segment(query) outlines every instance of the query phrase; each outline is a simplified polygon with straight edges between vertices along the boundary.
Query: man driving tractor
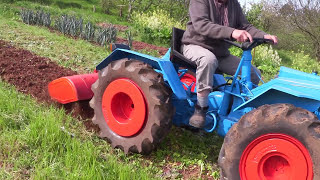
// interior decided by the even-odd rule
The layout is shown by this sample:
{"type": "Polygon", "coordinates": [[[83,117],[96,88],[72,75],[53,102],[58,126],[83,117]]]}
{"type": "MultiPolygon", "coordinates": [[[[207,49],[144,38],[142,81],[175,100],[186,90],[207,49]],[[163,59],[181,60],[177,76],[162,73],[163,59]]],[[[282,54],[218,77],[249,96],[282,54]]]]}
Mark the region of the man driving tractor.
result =
{"type": "MultiPolygon", "coordinates": [[[[217,69],[224,73],[231,75],[235,74],[240,61],[238,57],[231,55],[229,51],[229,45],[222,40],[227,39],[232,39],[241,42],[252,41],[253,38],[262,38],[272,40],[276,44],[279,42],[276,36],[268,34],[256,28],[248,22],[237,0],[191,0],[189,8],[189,21],[187,24],[187,28],[183,36],[181,51],[185,57],[197,64],[196,72],[197,90],[197,104],[195,107],[195,111],[189,122],[190,125],[200,128],[204,126],[206,113],[208,109],[208,96],[211,91],[213,84],[213,75],[217,69]]],[[[258,85],[261,73],[254,65],[251,70],[252,83],[258,85]]]]}

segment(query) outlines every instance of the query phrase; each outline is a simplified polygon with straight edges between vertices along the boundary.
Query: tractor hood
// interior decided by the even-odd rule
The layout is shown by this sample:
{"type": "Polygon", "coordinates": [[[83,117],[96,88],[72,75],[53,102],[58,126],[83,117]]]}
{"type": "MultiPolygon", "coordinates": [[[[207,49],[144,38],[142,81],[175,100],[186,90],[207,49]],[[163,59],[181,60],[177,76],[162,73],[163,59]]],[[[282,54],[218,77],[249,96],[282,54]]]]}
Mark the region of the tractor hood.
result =
{"type": "Polygon", "coordinates": [[[282,103],[301,104],[296,106],[298,106],[306,108],[306,103],[311,107],[318,108],[320,101],[320,76],[303,72],[285,67],[281,67],[278,77],[252,90],[253,97],[246,102],[239,106],[234,110],[237,110],[246,107],[255,107],[263,102],[266,104],[282,103]]]}
{"type": "Polygon", "coordinates": [[[277,79],[282,85],[283,83],[283,88],[287,88],[288,89],[288,93],[299,97],[303,97],[320,101],[320,77],[316,74],[311,74],[292,69],[284,67],[281,67],[280,70],[279,75],[277,79]]]}
{"type": "Polygon", "coordinates": [[[279,78],[285,78],[294,79],[299,81],[300,80],[304,81],[313,82],[312,84],[317,83],[314,85],[320,86],[319,82],[320,84],[320,76],[319,76],[316,74],[312,74],[303,72],[289,68],[285,67],[281,67],[279,73],[279,78]]]}

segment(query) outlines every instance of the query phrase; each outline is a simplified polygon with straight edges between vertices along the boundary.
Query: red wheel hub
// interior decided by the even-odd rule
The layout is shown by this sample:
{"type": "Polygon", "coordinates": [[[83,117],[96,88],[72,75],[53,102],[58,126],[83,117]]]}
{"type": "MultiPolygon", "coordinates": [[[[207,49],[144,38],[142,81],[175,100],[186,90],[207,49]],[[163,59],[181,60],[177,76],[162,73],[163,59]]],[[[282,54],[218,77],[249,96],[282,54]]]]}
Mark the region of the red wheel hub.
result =
{"type": "Polygon", "coordinates": [[[243,180],[259,180],[257,179],[266,180],[312,180],[313,178],[312,160],[308,151],[302,143],[296,139],[290,136],[282,134],[267,134],[257,138],[248,145],[244,151],[241,157],[239,167],[240,178],[243,180]]]}
{"type": "Polygon", "coordinates": [[[185,83],[185,84],[184,84],[183,85],[185,90],[188,90],[188,87],[186,87],[189,86],[193,83],[194,83],[191,88],[191,91],[194,92],[196,85],[196,78],[192,75],[188,73],[187,73],[183,75],[180,80],[181,80],[182,84],[183,83],[185,83]],[[187,84],[186,85],[188,86],[186,86],[184,85],[187,84]]]}
{"type": "Polygon", "coordinates": [[[107,123],[111,130],[121,136],[125,136],[126,137],[134,135],[139,132],[144,124],[146,117],[147,108],[145,100],[144,95],[138,86],[132,81],[128,79],[123,78],[121,79],[117,79],[111,82],[106,89],[103,95],[102,100],[102,109],[103,115],[107,123]]]}

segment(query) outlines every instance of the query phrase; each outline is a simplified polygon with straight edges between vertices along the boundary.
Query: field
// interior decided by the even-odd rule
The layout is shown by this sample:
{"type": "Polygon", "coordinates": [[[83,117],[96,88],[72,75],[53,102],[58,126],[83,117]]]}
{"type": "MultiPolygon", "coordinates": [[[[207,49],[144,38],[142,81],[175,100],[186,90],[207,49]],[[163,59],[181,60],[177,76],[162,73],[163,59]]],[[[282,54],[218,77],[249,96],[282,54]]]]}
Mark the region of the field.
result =
{"type": "MultiPolygon", "coordinates": [[[[97,64],[111,53],[108,46],[101,46],[94,42],[87,41],[82,38],[65,35],[53,28],[28,25],[22,22],[20,15],[21,7],[35,10],[40,9],[51,12],[52,16],[58,16],[64,13],[83,17],[85,22],[91,21],[97,24],[102,23],[110,23],[124,27],[134,27],[134,25],[117,16],[107,15],[97,11],[92,14],[92,4],[86,1],[81,2],[82,8],[73,7],[63,8],[56,4],[51,6],[43,5],[26,1],[19,1],[13,4],[0,2],[0,135],[0,179],[219,179],[217,160],[223,140],[214,133],[195,132],[182,128],[173,127],[169,134],[155,151],[149,157],[136,154],[125,155],[120,149],[112,149],[108,142],[97,136],[99,130],[91,121],[94,112],[88,105],[88,101],[60,105],[52,101],[48,95],[47,86],[49,82],[59,77],[70,75],[92,72],[97,64]]],[[[275,75],[280,65],[284,65],[309,72],[313,70],[320,70],[318,62],[302,52],[296,53],[280,50],[275,50],[269,47],[256,48],[256,59],[254,63],[265,73],[265,79],[269,80],[275,75]],[[275,55],[270,58],[270,54],[275,55]]],[[[133,40],[132,48],[138,51],[156,56],[162,56],[169,47],[168,43],[155,41],[155,46],[133,30],[133,40]]],[[[119,30],[116,42],[127,42],[126,32],[119,30]]],[[[232,48],[232,53],[239,56],[241,52],[232,48]]]]}

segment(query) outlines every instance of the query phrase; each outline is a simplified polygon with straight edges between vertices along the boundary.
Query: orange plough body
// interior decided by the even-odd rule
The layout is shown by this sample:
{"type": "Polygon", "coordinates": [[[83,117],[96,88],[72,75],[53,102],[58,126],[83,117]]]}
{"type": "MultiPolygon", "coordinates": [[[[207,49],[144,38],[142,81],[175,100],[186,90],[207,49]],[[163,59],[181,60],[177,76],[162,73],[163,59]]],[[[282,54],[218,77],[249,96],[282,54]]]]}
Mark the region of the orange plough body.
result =
{"type": "Polygon", "coordinates": [[[60,103],[65,104],[82,100],[87,100],[92,98],[93,97],[93,93],[91,89],[92,84],[98,79],[98,73],[93,73],[91,74],[86,74],[63,77],[62,77],[53,81],[49,83],[48,88],[49,93],[52,99],[59,102],[60,103]]]}

